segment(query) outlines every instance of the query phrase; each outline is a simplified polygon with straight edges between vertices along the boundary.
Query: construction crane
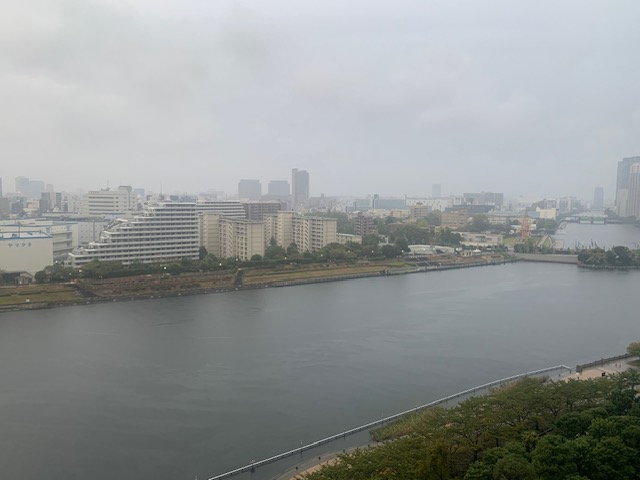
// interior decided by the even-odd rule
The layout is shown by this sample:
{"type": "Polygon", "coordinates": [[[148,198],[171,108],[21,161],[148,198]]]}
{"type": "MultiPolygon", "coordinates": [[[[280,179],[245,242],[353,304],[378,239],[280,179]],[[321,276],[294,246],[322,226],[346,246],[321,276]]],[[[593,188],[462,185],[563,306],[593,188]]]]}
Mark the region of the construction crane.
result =
{"type": "Polygon", "coordinates": [[[524,244],[526,244],[530,234],[530,229],[532,221],[531,216],[530,218],[526,212],[521,222],[520,235],[520,242],[524,244]]]}

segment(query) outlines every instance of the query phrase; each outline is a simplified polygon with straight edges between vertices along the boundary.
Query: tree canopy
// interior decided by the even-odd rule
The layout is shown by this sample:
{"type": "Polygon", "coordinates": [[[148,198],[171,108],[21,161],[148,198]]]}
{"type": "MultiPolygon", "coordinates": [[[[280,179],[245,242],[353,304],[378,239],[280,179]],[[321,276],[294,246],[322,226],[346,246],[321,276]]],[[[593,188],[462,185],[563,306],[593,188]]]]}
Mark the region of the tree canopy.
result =
{"type": "Polygon", "coordinates": [[[372,433],[373,440],[385,442],[375,448],[342,455],[338,464],[324,466],[318,471],[307,476],[307,480],[434,479],[495,480],[510,479],[581,480],[636,479],[640,473],[640,404],[634,387],[638,380],[638,372],[628,372],[619,375],[588,380],[549,381],[527,378],[486,396],[471,397],[452,409],[435,408],[409,415],[372,433]]]}

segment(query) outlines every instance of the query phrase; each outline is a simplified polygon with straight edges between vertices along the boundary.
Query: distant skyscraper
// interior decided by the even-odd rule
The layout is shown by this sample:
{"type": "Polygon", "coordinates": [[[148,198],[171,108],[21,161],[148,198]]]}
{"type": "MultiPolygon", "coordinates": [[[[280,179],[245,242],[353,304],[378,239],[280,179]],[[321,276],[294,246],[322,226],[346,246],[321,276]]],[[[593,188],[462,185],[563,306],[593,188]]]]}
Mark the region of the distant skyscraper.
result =
{"type": "Polygon", "coordinates": [[[15,190],[17,194],[28,197],[30,192],[29,188],[30,182],[28,177],[19,176],[15,178],[15,190]]]}
{"type": "Polygon", "coordinates": [[[4,196],[3,195],[2,186],[2,178],[0,178],[0,197],[4,196]]]}
{"type": "Polygon", "coordinates": [[[309,175],[308,171],[304,170],[292,169],[292,199],[293,207],[295,208],[306,204],[309,198],[309,175]]]}
{"type": "Polygon", "coordinates": [[[30,180],[29,183],[29,196],[33,198],[40,198],[42,193],[45,191],[45,185],[43,181],[37,180],[30,180]]]}
{"type": "Polygon", "coordinates": [[[594,195],[593,208],[596,209],[600,209],[604,208],[604,191],[603,187],[595,187],[594,191],[594,195]]]}
{"type": "Polygon", "coordinates": [[[268,195],[272,196],[283,197],[288,197],[290,193],[289,188],[289,182],[285,180],[271,180],[268,185],[268,195]]]}
{"type": "Polygon", "coordinates": [[[54,192],[54,188],[53,184],[46,184],[45,187],[45,192],[51,193],[54,192]]]}
{"type": "Polygon", "coordinates": [[[640,219],[640,162],[631,165],[629,175],[628,203],[627,206],[627,216],[637,218],[635,219],[640,219]]]}
{"type": "Polygon", "coordinates": [[[261,185],[260,180],[242,179],[238,185],[238,195],[240,199],[244,199],[259,200],[262,194],[261,185]]]}
{"type": "Polygon", "coordinates": [[[440,198],[442,195],[442,185],[438,183],[434,183],[432,186],[432,198],[440,198]]]}
{"type": "Polygon", "coordinates": [[[639,156],[625,158],[618,162],[616,193],[616,214],[621,217],[629,216],[627,212],[629,188],[629,179],[631,167],[634,163],[640,163],[640,156],[639,156]]]}

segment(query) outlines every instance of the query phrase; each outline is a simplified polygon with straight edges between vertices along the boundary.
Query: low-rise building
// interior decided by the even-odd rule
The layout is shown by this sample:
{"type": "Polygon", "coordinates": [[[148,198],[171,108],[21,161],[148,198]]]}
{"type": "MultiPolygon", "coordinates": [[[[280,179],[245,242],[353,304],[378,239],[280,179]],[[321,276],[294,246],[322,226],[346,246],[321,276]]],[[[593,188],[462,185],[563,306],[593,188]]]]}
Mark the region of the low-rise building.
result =
{"type": "Polygon", "coordinates": [[[26,272],[32,275],[48,266],[53,264],[53,240],[51,235],[41,231],[23,231],[23,229],[11,231],[7,230],[0,232],[0,271],[12,273],[19,272],[26,272]]]}
{"type": "Polygon", "coordinates": [[[349,234],[343,233],[337,233],[336,237],[337,243],[342,244],[352,243],[356,243],[361,244],[362,242],[362,236],[360,235],[349,234]]]}
{"type": "Polygon", "coordinates": [[[502,245],[503,241],[503,236],[499,234],[476,233],[470,232],[460,232],[462,239],[461,244],[465,246],[469,246],[482,247],[486,248],[489,247],[496,247],[502,245]]]}
{"type": "Polygon", "coordinates": [[[442,212],[441,217],[441,226],[446,227],[452,229],[463,229],[467,227],[469,218],[467,210],[459,210],[457,211],[448,211],[442,212]]]}

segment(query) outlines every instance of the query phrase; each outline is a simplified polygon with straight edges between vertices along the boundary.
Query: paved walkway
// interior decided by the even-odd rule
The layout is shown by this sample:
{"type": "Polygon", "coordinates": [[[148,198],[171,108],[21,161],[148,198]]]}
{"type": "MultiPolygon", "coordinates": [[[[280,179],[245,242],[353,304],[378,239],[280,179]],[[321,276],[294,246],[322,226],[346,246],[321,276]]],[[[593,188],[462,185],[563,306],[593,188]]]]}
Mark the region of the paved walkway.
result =
{"type": "MultiPolygon", "coordinates": [[[[566,380],[570,378],[577,379],[589,379],[620,373],[633,368],[624,360],[618,360],[620,361],[607,363],[599,366],[595,366],[584,370],[580,373],[575,372],[569,373],[562,376],[562,378],[566,380]]],[[[634,360],[632,358],[628,360],[634,360]]]]}

